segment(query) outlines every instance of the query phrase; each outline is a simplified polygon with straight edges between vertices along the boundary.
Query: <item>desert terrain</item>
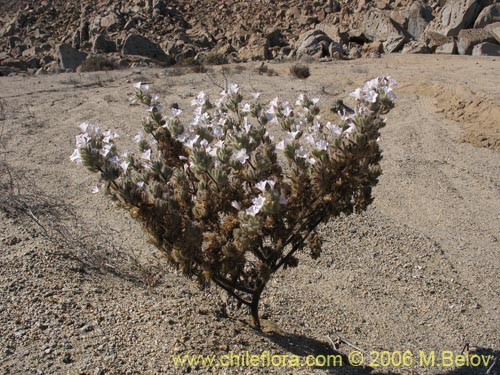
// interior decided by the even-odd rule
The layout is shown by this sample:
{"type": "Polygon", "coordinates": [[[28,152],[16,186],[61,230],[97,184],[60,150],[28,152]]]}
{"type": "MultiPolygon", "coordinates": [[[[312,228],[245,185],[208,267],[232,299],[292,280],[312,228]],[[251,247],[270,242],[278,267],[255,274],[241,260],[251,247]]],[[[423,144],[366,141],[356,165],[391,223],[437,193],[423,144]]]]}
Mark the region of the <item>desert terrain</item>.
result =
{"type": "Polygon", "coordinates": [[[193,373],[208,374],[474,374],[500,374],[500,89],[498,57],[392,54],[382,58],[310,63],[311,77],[303,81],[289,76],[289,63],[267,63],[276,75],[257,74],[258,63],[234,64],[210,68],[209,73],[196,73],[187,68],[140,68],[101,72],[30,76],[0,77],[0,123],[2,168],[0,176],[0,374],[132,374],[143,375],[193,373]],[[262,312],[265,322],[265,332],[254,331],[244,311],[235,311],[216,289],[200,290],[195,283],[169,269],[136,222],[102,193],[91,194],[97,177],[69,161],[80,122],[97,120],[103,128],[118,132],[121,143],[130,147],[145,115],[144,108],[128,105],[134,82],[147,82],[167,106],[176,103],[189,114],[191,100],[201,89],[216,97],[225,80],[238,83],[247,95],[258,90],[268,101],[277,95],[293,101],[302,92],[321,99],[322,117],[334,116],[330,109],[339,98],[349,103],[348,94],[370,78],[389,74],[398,81],[396,109],[389,113],[381,141],[384,153],[383,174],[375,190],[375,201],[367,212],[333,221],[321,228],[326,239],[322,256],[316,261],[302,254],[298,268],[277,273],[263,295],[262,312]],[[234,367],[174,366],[172,354],[219,355],[238,352],[308,355],[334,354],[332,342],[341,341],[337,352],[348,357],[354,346],[368,353],[381,350],[420,353],[451,351],[459,355],[467,342],[471,352],[499,358],[496,365],[475,367],[420,366],[417,360],[410,366],[371,367],[369,355],[359,368],[345,360],[342,366],[288,367],[234,367]]]}

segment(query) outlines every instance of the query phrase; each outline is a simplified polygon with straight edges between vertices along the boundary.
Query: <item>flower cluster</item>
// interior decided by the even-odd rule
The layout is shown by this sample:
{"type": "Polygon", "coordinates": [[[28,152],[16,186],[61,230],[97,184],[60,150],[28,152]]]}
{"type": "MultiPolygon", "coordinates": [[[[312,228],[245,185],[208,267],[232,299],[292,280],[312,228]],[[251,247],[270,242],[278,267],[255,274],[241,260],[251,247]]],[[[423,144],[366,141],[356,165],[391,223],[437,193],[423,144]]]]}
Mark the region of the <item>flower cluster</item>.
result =
{"type": "Polygon", "coordinates": [[[115,143],[117,134],[109,130],[101,131],[96,124],[81,124],[81,134],[76,137],[76,148],[70,159],[100,174],[108,192],[141,221],[156,246],[163,251],[171,263],[187,274],[196,277],[203,285],[212,282],[224,289],[241,303],[250,307],[255,323],[259,324],[257,308],[260,296],[272,273],[282,267],[292,267],[297,264],[296,251],[309,247],[312,256],[317,257],[321,251],[321,241],[316,231],[319,224],[341,214],[365,209],[371,202],[371,188],[379,181],[381,152],[378,143],[380,129],[386,125],[382,116],[393,107],[395,81],[384,77],[371,80],[350,95],[357,100],[353,113],[339,113],[337,122],[322,120],[317,98],[300,95],[294,104],[276,97],[268,103],[260,102],[260,93],[252,94],[251,99],[245,101],[238,85],[230,84],[213,103],[205,92],[200,92],[191,102],[193,114],[189,121],[184,121],[182,110],[175,108],[165,111],[157,96],[149,93],[149,86],[138,82],[132,104],[144,103],[147,107],[147,116],[134,140],[138,144],[139,153],[118,152],[115,143]],[[278,136],[269,134],[279,128],[283,131],[278,136]]]}

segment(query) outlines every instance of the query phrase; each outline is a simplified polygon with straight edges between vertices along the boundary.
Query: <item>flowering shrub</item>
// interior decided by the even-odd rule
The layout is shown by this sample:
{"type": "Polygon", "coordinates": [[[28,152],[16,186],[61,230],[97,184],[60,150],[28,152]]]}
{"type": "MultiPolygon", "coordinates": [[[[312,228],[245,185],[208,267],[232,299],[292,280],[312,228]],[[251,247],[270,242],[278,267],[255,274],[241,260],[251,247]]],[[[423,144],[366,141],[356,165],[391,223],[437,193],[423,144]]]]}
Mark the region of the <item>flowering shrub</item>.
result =
{"type": "Polygon", "coordinates": [[[316,230],[319,224],[343,213],[348,214],[365,209],[372,201],[372,187],[377,183],[380,172],[381,151],[378,143],[379,131],[386,124],[382,116],[392,108],[394,96],[392,89],[395,83],[391,78],[376,78],[351,94],[358,101],[353,114],[339,113],[339,123],[321,122],[318,100],[301,94],[295,104],[275,98],[269,104],[262,104],[257,93],[248,101],[244,100],[237,85],[231,84],[214,103],[202,92],[192,101],[194,116],[187,124],[180,120],[181,109],[172,109],[170,115],[165,115],[156,95],[150,95],[148,85],[137,84],[134,102],[148,105],[148,115],[143,124],[143,128],[135,138],[140,153],[119,152],[115,144],[116,134],[111,131],[101,131],[96,124],[82,123],[71,160],[85,165],[90,171],[99,173],[107,192],[144,225],[152,242],[165,254],[169,261],[186,275],[195,277],[203,285],[216,284],[242,304],[249,307],[256,327],[260,328],[258,309],[260,297],[272,274],[279,269],[298,266],[297,251],[308,248],[313,259],[320,256],[322,241],[316,230]],[[276,142],[267,129],[272,124],[279,125],[283,132],[276,142]]]}

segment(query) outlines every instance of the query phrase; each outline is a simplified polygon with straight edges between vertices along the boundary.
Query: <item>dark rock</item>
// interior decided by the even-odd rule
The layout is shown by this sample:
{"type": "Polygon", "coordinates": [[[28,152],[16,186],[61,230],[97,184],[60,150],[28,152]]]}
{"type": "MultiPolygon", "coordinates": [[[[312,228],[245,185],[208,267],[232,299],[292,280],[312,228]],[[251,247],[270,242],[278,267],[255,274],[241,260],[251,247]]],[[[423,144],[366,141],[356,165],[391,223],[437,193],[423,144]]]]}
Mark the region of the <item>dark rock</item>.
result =
{"type": "Polygon", "coordinates": [[[481,0],[448,0],[440,11],[435,20],[428,25],[427,30],[434,31],[447,36],[457,36],[460,30],[472,27],[477,16],[481,10],[483,5],[481,0]]]}
{"type": "Polygon", "coordinates": [[[324,31],[318,29],[314,29],[316,30],[309,31],[301,35],[297,43],[297,58],[301,58],[305,56],[308,56],[316,58],[320,58],[330,56],[329,48],[333,41],[324,31]]]}
{"type": "Polygon", "coordinates": [[[497,22],[500,22],[500,3],[496,4],[494,4],[487,7],[483,9],[477,18],[474,24],[474,28],[482,28],[489,24],[497,22]]]}
{"type": "Polygon", "coordinates": [[[398,24],[382,11],[371,11],[366,14],[363,25],[363,34],[371,41],[383,41],[384,47],[384,52],[390,53],[399,51],[408,40],[407,36],[401,25],[398,24]]]}
{"type": "Polygon", "coordinates": [[[97,34],[94,38],[92,42],[92,52],[95,53],[111,53],[116,52],[116,43],[108,39],[102,34],[97,34]]]}
{"type": "Polygon", "coordinates": [[[86,59],[87,55],[86,53],[77,50],[67,44],[60,44],[57,48],[58,59],[59,65],[61,69],[66,70],[76,71],[77,67],[86,59]]]}
{"type": "Polygon", "coordinates": [[[424,31],[426,27],[433,18],[432,12],[432,8],[421,2],[414,2],[409,9],[407,25],[407,30],[410,35],[417,40],[424,31]]]}
{"type": "Polygon", "coordinates": [[[457,46],[459,55],[471,55],[473,49],[475,45],[486,42],[495,42],[495,39],[488,30],[484,29],[464,29],[459,32],[457,46]]]}
{"type": "Polygon", "coordinates": [[[493,38],[495,38],[498,43],[500,43],[500,22],[496,22],[498,23],[489,24],[485,29],[490,33],[493,38]]]}
{"type": "Polygon", "coordinates": [[[443,44],[439,46],[435,49],[435,53],[438,54],[456,54],[457,52],[457,48],[455,40],[450,40],[452,41],[443,44]]]}
{"type": "Polygon", "coordinates": [[[159,45],[151,41],[145,37],[137,34],[132,34],[127,37],[124,42],[122,49],[122,54],[126,56],[127,55],[136,55],[146,57],[157,60],[162,62],[171,63],[171,58],[163,51],[159,45]]]}
{"type": "Polygon", "coordinates": [[[472,53],[473,56],[500,56],[500,45],[495,43],[485,42],[486,43],[482,43],[478,44],[473,48],[472,53]]]}

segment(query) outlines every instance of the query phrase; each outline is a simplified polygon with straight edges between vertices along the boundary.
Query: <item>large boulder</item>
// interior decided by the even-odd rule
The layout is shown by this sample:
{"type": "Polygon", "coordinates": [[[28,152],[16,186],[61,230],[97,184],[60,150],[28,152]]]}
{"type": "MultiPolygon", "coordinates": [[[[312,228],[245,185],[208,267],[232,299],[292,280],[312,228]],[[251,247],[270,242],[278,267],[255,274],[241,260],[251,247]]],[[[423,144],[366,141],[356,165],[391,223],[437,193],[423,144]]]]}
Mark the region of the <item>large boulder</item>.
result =
{"type": "Polygon", "coordinates": [[[458,37],[458,44],[457,42],[458,53],[461,55],[471,55],[473,49],[475,45],[486,42],[496,42],[489,31],[485,29],[464,29],[459,32],[458,37]]]}
{"type": "Polygon", "coordinates": [[[482,28],[489,24],[497,22],[500,22],[500,3],[496,4],[493,4],[483,9],[477,18],[474,24],[474,28],[482,28]]]}
{"type": "Polygon", "coordinates": [[[500,45],[495,43],[494,43],[484,42],[486,43],[482,43],[478,44],[473,48],[472,53],[473,56],[500,56],[500,45]]]}
{"type": "Polygon", "coordinates": [[[482,0],[448,0],[439,13],[436,19],[427,26],[427,30],[438,32],[446,36],[457,36],[461,29],[473,27],[475,19],[481,10],[483,5],[482,0]]]}
{"type": "Polygon", "coordinates": [[[243,59],[248,60],[265,60],[273,58],[270,51],[270,46],[269,39],[265,37],[256,34],[252,34],[249,39],[247,43],[238,49],[238,56],[243,59]]]}
{"type": "Polygon", "coordinates": [[[424,31],[426,27],[433,18],[432,12],[432,8],[425,4],[418,1],[413,3],[410,7],[408,15],[407,28],[408,33],[417,40],[424,31]]]}
{"type": "Polygon", "coordinates": [[[366,14],[363,25],[363,33],[369,41],[382,41],[383,43],[385,53],[398,52],[409,39],[402,26],[393,20],[385,13],[381,11],[376,11],[372,10],[366,14]]]}
{"type": "Polygon", "coordinates": [[[97,34],[94,38],[92,42],[92,52],[95,53],[109,53],[116,52],[116,44],[115,42],[108,39],[102,34],[97,34]]]}
{"type": "Polygon", "coordinates": [[[60,44],[57,48],[58,61],[60,69],[67,70],[76,71],[77,67],[86,59],[87,55],[85,52],[79,51],[68,44],[60,44]]]}
{"type": "Polygon", "coordinates": [[[170,62],[170,58],[162,49],[159,45],[151,41],[145,37],[137,34],[130,34],[125,40],[122,49],[122,54],[126,56],[129,55],[136,55],[153,59],[163,62],[170,62]]]}
{"type": "Polygon", "coordinates": [[[498,43],[500,43],[500,22],[495,22],[497,23],[490,24],[485,28],[490,34],[493,38],[495,38],[498,43]]]}
{"type": "Polygon", "coordinates": [[[329,47],[333,41],[326,33],[319,29],[315,29],[302,34],[299,38],[297,44],[297,58],[308,56],[316,58],[326,57],[330,55],[329,47]]]}

